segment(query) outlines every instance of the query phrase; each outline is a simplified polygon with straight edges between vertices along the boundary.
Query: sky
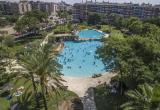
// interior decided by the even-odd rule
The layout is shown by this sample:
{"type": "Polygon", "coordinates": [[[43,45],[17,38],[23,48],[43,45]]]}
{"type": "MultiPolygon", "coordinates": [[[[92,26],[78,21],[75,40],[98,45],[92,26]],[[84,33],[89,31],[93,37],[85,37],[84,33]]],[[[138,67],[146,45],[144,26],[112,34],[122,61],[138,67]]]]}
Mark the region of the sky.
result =
{"type": "MultiPolygon", "coordinates": [[[[103,2],[101,1],[109,2],[107,1],[111,2],[124,3],[124,2],[129,3],[129,2],[136,3],[141,3],[139,4],[144,3],[149,3],[155,5],[156,4],[160,4],[160,0],[97,0],[97,2],[103,2]]],[[[70,4],[79,3],[83,0],[63,0],[64,1],[70,4]]],[[[40,1],[53,2],[58,2],[62,0],[59,0],[38,0],[40,1]]],[[[18,0],[5,0],[8,1],[20,1],[18,0]]],[[[1,1],[6,1],[4,0],[0,0],[1,1]]],[[[36,0],[31,0],[34,1],[38,1],[36,0]]],[[[87,1],[85,0],[84,0],[82,1],[87,1]]]]}

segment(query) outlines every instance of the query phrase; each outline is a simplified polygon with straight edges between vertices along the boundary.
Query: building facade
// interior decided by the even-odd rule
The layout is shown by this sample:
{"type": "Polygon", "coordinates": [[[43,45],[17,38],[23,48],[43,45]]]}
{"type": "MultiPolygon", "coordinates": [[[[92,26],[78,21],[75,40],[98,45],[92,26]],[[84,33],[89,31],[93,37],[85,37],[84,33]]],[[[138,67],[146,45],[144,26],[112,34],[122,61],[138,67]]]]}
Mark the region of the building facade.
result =
{"type": "Polygon", "coordinates": [[[5,15],[12,14],[22,14],[22,15],[27,12],[33,10],[38,10],[49,13],[50,14],[56,14],[56,12],[57,12],[59,8],[58,7],[59,5],[57,3],[51,2],[34,1],[22,0],[20,0],[20,2],[14,2],[0,1],[0,12],[5,15]]]}
{"type": "Polygon", "coordinates": [[[22,14],[26,13],[27,12],[32,10],[31,5],[27,0],[20,0],[19,5],[19,13],[22,14]]]}
{"type": "Polygon", "coordinates": [[[67,2],[62,1],[58,3],[58,10],[65,11],[71,11],[72,9],[72,5],[65,3],[67,2]]]}
{"type": "Polygon", "coordinates": [[[147,18],[160,16],[160,7],[159,5],[155,6],[153,6],[149,4],[144,4],[138,5],[140,4],[124,3],[122,4],[118,3],[114,3],[104,2],[100,3],[96,2],[88,2],[84,3],[78,3],[74,4],[73,9],[73,19],[75,22],[78,21],[87,19],[88,14],[86,13],[91,12],[95,12],[105,14],[106,16],[113,13],[121,15],[125,17],[133,16],[137,17],[141,19],[147,19],[147,18]]]}
{"type": "Polygon", "coordinates": [[[56,12],[58,8],[57,9],[58,5],[56,3],[50,2],[35,1],[27,1],[25,0],[24,2],[24,0],[20,2],[19,5],[20,6],[19,9],[20,14],[24,14],[26,12],[33,10],[38,10],[49,13],[49,14],[53,14],[56,13],[56,12]]]}
{"type": "Polygon", "coordinates": [[[20,13],[19,12],[19,8],[17,3],[15,2],[14,2],[0,1],[0,12],[5,15],[16,14],[20,13]]]}

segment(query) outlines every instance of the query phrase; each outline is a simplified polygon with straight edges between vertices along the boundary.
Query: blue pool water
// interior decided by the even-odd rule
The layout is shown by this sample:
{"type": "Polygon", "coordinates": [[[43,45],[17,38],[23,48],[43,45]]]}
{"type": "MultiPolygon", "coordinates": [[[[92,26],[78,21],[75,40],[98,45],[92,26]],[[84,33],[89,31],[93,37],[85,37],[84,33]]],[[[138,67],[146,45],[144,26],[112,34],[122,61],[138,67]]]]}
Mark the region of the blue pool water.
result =
{"type": "MultiPolygon", "coordinates": [[[[63,67],[61,71],[61,73],[65,75],[66,76],[70,76],[83,77],[92,76],[93,74],[102,73],[106,71],[103,62],[102,63],[101,59],[98,59],[95,52],[96,52],[97,48],[101,46],[103,44],[99,41],[92,41],[78,42],[66,41],[65,43],[65,47],[63,51],[60,54],[58,58],[58,61],[63,67]]],[[[83,30],[78,33],[78,35],[79,37],[84,38],[101,38],[103,35],[103,33],[101,33],[95,30],[83,30]]]]}
{"type": "Polygon", "coordinates": [[[79,37],[84,38],[99,38],[103,37],[104,33],[99,32],[95,30],[83,30],[79,32],[78,35],[79,37]]]}

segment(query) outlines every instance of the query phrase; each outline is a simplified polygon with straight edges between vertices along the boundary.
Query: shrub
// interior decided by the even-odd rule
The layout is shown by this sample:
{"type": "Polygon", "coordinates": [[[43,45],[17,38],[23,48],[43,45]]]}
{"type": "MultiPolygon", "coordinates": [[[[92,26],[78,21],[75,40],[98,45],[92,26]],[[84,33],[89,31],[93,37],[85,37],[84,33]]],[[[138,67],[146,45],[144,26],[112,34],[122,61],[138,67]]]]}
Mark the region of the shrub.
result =
{"type": "Polygon", "coordinates": [[[9,47],[12,47],[14,44],[14,40],[13,36],[5,36],[4,39],[4,44],[9,47]]]}

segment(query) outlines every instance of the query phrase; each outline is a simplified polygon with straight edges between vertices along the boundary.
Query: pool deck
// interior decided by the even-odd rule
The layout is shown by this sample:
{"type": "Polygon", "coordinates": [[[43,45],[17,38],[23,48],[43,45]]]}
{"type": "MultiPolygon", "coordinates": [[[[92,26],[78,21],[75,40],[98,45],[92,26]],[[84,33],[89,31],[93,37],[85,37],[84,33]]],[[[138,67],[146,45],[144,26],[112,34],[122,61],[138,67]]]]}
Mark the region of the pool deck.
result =
{"type": "Polygon", "coordinates": [[[67,86],[68,86],[68,90],[75,92],[79,97],[83,97],[87,95],[88,94],[86,94],[89,88],[95,87],[99,85],[104,83],[108,84],[110,82],[111,78],[115,76],[116,75],[117,75],[116,73],[108,72],[105,73],[101,75],[103,76],[97,78],[85,77],[78,77],[62,76],[62,78],[67,82],[63,82],[64,85],[67,86]]]}

